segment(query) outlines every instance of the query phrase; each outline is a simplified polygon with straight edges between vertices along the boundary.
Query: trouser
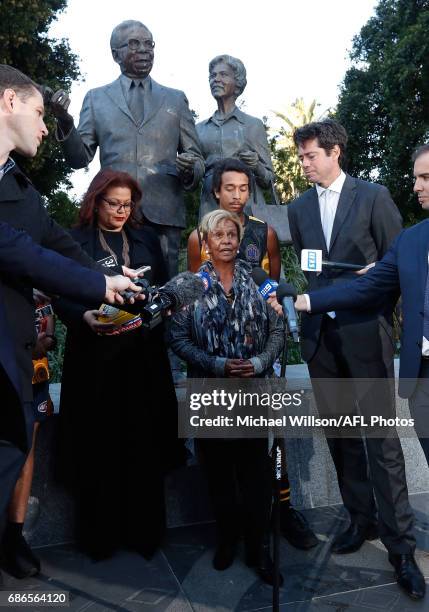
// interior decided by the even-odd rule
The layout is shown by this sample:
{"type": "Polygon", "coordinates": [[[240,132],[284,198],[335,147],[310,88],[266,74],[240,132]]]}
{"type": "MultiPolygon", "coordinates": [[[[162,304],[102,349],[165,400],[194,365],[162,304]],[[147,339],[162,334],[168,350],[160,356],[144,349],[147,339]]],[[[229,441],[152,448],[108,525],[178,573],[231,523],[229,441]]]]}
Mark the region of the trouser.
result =
{"type": "Polygon", "coordinates": [[[412,395],[409,399],[410,414],[414,421],[414,427],[425,455],[427,462],[429,466],[429,359],[422,359],[418,383],[412,395]]]}
{"type": "MultiPolygon", "coordinates": [[[[10,442],[6,440],[0,440],[0,543],[2,538],[7,519],[7,511],[15,486],[25,462],[27,453],[10,442]]],[[[27,434],[28,450],[31,446],[34,423],[34,412],[32,402],[26,402],[23,406],[25,417],[27,434]]]]}
{"type": "MultiPolygon", "coordinates": [[[[323,417],[344,414],[360,414],[367,417],[380,412],[389,417],[395,414],[393,375],[393,353],[391,341],[384,329],[375,321],[368,321],[362,326],[340,326],[337,320],[324,315],[318,349],[308,365],[319,414],[323,417]],[[362,386],[353,381],[357,378],[366,379],[369,388],[362,394],[362,386]],[[343,379],[331,384],[328,379],[343,379]]],[[[409,502],[402,448],[396,433],[389,432],[389,437],[369,437],[365,440],[361,437],[343,437],[340,432],[327,431],[327,441],[335,467],[343,502],[350,515],[351,521],[365,526],[376,522],[376,506],[373,494],[377,500],[379,532],[381,540],[390,552],[398,554],[411,553],[415,547],[415,540],[412,532],[413,516],[409,502]]]]}
{"type": "Polygon", "coordinates": [[[269,528],[272,491],[272,478],[271,463],[266,439],[198,439],[197,444],[206,474],[216,521],[218,542],[236,542],[244,530],[246,549],[248,554],[258,554],[269,528]]]}
{"type": "Polygon", "coordinates": [[[175,277],[178,273],[178,265],[180,241],[182,229],[178,227],[157,224],[152,222],[145,218],[145,223],[154,229],[158,235],[162,251],[164,256],[168,271],[169,278],[175,277]]]}

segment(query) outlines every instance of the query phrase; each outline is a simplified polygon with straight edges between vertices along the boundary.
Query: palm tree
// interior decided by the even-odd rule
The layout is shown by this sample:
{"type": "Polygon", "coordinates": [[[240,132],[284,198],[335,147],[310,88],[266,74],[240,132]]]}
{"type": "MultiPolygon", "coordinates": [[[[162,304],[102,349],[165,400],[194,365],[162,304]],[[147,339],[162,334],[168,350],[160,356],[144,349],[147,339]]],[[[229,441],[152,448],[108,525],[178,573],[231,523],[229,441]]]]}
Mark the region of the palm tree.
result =
{"type": "Polygon", "coordinates": [[[287,107],[285,112],[273,111],[274,116],[282,122],[279,128],[270,128],[270,143],[276,177],[276,186],[283,202],[290,202],[308,188],[308,183],[303,174],[296,152],[296,148],[293,141],[293,134],[296,128],[316,120],[319,120],[329,112],[327,110],[316,118],[315,111],[318,105],[315,99],[307,106],[302,98],[298,98],[287,107]]]}

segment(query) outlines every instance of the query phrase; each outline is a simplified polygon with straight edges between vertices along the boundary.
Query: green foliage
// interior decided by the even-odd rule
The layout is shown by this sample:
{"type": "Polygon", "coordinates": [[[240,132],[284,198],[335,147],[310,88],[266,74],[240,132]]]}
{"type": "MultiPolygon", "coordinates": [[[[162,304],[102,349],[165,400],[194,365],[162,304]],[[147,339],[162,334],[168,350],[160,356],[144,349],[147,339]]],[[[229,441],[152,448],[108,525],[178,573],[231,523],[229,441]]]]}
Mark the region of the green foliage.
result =
{"type": "Polygon", "coordinates": [[[48,355],[51,377],[49,382],[53,383],[57,383],[61,382],[61,377],[64,355],[66,328],[57,317],[55,324],[55,333],[57,340],[57,345],[54,351],[49,352],[48,355]]]}
{"type": "Polygon", "coordinates": [[[296,153],[296,149],[293,139],[293,134],[296,128],[315,120],[315,110],[318,105],[314,99],[308,107],[302,98],[296,100],[286,108],[285,112],[274,111],[275,116],[282,122],[279,128],[270,128],[271,137],[269,141],[273,163],[276,175],[276,187],[282,202],[290,202],[298,196],[309,187],[309,185],[304,175],[296,153]]]}
{"type": "MultiPolygon", "coordinates": [[[[71,51],[67,39],[55,40],[48,36],[48,31],[51,24],[66,7],[68,0],[0,0],[0,62],[14,66],[32,78],[35,82],[49,86],[54,90],[61,88],[69,90],[72,82],[80,77],[78,57],[71,51]]],[[[71,187],[69,177],[71,173],[55,140],[55,126],[53,118],[48,115],[46,121],[50,134],[40,147],[37,156],[30,160],[14,155],[25,173],[29,176],[41,194],[49,198],[55,193],[60,186],[71,187]]]]}
{"type": "Polygon", "coordinates": [[[388,186],[408,225],[414,223],[423,216],[412,193],[413,184],[411,154],[416,147],[429,139],[429,0],[380,0],[374,15],[355,38],[351,55],[352,65],[345,76],[335,117],[347,128],[349,136],[348,156],[350,173],[368,180],[376,180],[388,186]]]}
{"type": "Polygon", "coordinates": [[[65,192],[60,190],[51,195],[46,201],[46,206],[48,213],[57,223],[66,228],[71,228],[76,223],[79,209],[79,204],[76,200],[71,200],[65,192]]]}

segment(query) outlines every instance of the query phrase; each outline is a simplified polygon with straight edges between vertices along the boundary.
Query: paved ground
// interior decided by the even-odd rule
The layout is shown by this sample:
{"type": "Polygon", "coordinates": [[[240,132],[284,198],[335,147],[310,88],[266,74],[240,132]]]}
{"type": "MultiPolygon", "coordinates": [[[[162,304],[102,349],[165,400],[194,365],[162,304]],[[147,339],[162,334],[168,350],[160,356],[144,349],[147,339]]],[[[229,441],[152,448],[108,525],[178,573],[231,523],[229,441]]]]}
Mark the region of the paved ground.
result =
{"type": "MultiPolygon", "coordinates": [[[[93,563],[79,553],[70,545],[39,548],[38,553],[42,559],[43,573],[35,579],[19,581],[5,575],[5,590],[62,590],[70,592],[70,606],[66,609],[76,612],[128,611],[185,612],[271,610],[272,590],[256,578],[254,572],[245,566],[241,550],[233,566],[224,572],[215,572],[211,566],[214,537],[213,523],[169,529],[167,541],[162,551],[150,563],[132,552],[122,551],[106,562],[93,563]]],[[[285,612],[322,612],[429,611],[429,596],[422,602],[415,603],[401,593],[395,582],[384,548],[380,541],[368,542],[355,554],[343,556],[330,555],[329,542],[337,531],[342,530],[346,524],[340,505],[306,510],[306,515],[321,540],[318,547],[307,553],[294,549],[283,540],[281,547],[281,565],[286,584],[281,590],[281,609],[285,612]]],[[[417,558],[429,584],[429,492],[410,496],[416,513],[417,558]]],[[[20,606],[11,609],[36,611],[43,608],[33,605],[29,608],[20,606]]]]}

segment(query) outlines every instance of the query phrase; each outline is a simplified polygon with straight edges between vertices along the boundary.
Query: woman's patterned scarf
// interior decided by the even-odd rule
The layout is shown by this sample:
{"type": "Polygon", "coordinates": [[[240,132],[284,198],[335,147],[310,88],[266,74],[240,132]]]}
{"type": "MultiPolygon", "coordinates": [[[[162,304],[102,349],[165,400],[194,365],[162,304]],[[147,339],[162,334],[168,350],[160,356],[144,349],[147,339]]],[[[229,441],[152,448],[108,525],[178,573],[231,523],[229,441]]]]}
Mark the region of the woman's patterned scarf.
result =
{"type": "Polygon", "coordinates": [[[210,261],[205,262],[200,269],[208,274],[211,279],[211,286],[198,305],[201,312],[202,336],[203,348],[211,355],[229,358],[237,358],[248,359],[263,351],[267,335],[268,318],[264,301],[250,275],[251,265],[240,259],[236,259],[232,285],[233,303],[229,303],[223,288],[210,261]]]}

